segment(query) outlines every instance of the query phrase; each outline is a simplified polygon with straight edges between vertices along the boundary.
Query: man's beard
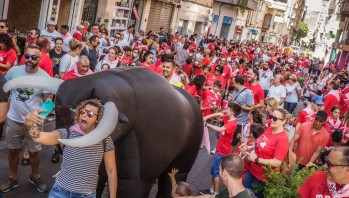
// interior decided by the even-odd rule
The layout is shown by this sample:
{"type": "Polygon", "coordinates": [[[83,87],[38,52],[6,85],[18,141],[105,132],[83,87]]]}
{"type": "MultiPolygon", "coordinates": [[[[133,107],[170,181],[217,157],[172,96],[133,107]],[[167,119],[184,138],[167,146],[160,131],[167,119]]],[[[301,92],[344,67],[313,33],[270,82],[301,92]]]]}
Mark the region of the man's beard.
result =
{"type": "Polygon", "coordinates": [[[26,67],[29,67],[31,69],[35,69],[37,67],[38,63],[36,64],[30,61],[26,61],[25,63],[26,67]]]}

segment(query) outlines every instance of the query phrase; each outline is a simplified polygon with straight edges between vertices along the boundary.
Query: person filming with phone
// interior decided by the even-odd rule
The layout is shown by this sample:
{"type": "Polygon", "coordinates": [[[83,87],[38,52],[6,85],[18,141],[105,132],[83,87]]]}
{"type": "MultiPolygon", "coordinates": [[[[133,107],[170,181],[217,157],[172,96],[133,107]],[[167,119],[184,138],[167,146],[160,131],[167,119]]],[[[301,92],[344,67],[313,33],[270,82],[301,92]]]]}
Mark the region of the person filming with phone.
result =
{"type": "MultiPolygon", "coordinates": [[[[98,178],[98,170],[103,158],[108,178],[108,183],[110,195],[111,198],[115,198],[117,190],[117,175],[114,144],[109,135],[106,139],[94,145],[86,147],[79,147],[63,146],[63,161],[61,165],[61,169],[51,190],[48,198],[75,197],[84,197],[88,198],[96,197],[96,190],[98,178]]],[[[49,132],[42,132],[38,125],[43,123],[44,117],[40,115],[44,110],[35,110],[29,113],[25,117],[25,124],[29,127],[28,135],[37,143],[48,145],[54,145],[59,144],[58,139],[71,139],[78,138],[87,134],[95,129],[103,116],[104,108],[100,100],[96,99],[83,100],[76,108],[74,120],[75,124],[68,129],[64,128],[49,132]]]]}
{"type": "MultiPolygon", "coordinates": [[[[30,155],[32,172],[28,180],[35,186],[38,191],[43,192],[47,192],[47,185],[43,182],[39,173],[39,169],[40,157],[39,152],[41,149],[41,145],[35,142],[25,134],[26,127],[25,126],[25,116],[27,113],[39,108],[47,98],[52,98],[53,95],[43,90],[27,88],[19,88],[11,91],[12,98],[10,102],[10,107],[7,116],[6,139],[6,143],[9,151],[8,156],[10,172],[10,176],[7,181],[0,186],[0,192],[7,192],[18,186],[17,171],[19,160],[19,154],[21,150],[24,138],[30,155]]],[[[29,45],[24,54],[25,60],[25,65],[17,66],[10,69],[6,75],[6,80],[11,80],[19,77],[28,76],[50,76],[38,66],[41,60],[41,51],[39,47],[35,45],[29,45]]]]}

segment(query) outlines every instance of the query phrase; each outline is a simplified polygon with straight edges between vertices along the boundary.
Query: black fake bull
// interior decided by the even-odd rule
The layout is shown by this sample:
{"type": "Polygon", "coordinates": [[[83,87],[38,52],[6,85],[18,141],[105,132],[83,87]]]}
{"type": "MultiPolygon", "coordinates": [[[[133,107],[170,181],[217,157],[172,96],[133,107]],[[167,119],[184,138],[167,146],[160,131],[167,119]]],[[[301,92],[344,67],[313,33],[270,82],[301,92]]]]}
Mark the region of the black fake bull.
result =
{"type": "MultiPolygon", "coordinates": [[[[177,180],[185,181],[196,159],[202,139],[203,123],[201,113],[198,105],[194,99],[182,89],[178,89],[173,87],[161,77],[148,69],[124,67],[110,70],[87,76],[66,81],[58,88],[56,102],[57,128],[70,126],[73,122],[72,115],[68,116],[63,107],[75,108],[84,99],[97,98],[105,102],[110,101],[114,102],[120,114],[118,123],[112,134],[112,138],[115,144],[118,176],[118,198],[144,198],[148,196],[154,183],[158,178],[158,192],[157,197],[171,197],[171,186],[170,179],[167,173],[173,168],[179,169],[177,180]]],[[[100,178],[98,186],[105,186],[104,180],[100,178]]],[[[118,122],[118,120],[109,120],[113,122],[118,122]]]]}

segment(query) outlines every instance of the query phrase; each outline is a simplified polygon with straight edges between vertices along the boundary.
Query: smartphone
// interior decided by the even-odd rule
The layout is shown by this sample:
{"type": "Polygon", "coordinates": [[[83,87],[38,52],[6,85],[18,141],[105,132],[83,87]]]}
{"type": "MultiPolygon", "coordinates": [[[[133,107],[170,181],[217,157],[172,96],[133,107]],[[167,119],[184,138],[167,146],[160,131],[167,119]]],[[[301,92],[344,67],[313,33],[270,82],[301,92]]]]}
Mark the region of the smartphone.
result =
{"type": "Polygon", "coordinates": [[[44,117],[47,117],[52,110],[54,109],[55,105],[50,99],[47,99],[40,108],[40,110],[45,110],[45,112],[41,112],[38,114],[44,117]]]}

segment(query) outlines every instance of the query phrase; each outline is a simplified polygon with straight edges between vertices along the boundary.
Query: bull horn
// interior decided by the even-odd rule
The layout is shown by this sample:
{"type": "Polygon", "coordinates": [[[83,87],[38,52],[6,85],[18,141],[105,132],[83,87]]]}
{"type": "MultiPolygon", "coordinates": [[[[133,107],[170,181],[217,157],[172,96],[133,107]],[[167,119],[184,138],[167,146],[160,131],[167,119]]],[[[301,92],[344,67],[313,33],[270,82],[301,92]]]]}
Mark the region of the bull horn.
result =
{"type": "Polygon", "coordinates": [[[24,77],[19,77],[6,82],[2,89],[6,92],[10,90],[18,88],[35,88],[45,90],[50,92],[56,94],[57,91],[63,80],[55,78],[40,76],[22,76],[24,77]]]}
{"type": "Polygon", "coordinates": [[[89,146],[94,145],[102,141],[110,135],[114,130],[117,124],[118,120],[118,110],[113,102],[107,102],[104,106],[104,115],[95,129],[87,134],[79,138],[69,139],[57,139],[63,144],[73,147],[85,147],[89,146]]]}

